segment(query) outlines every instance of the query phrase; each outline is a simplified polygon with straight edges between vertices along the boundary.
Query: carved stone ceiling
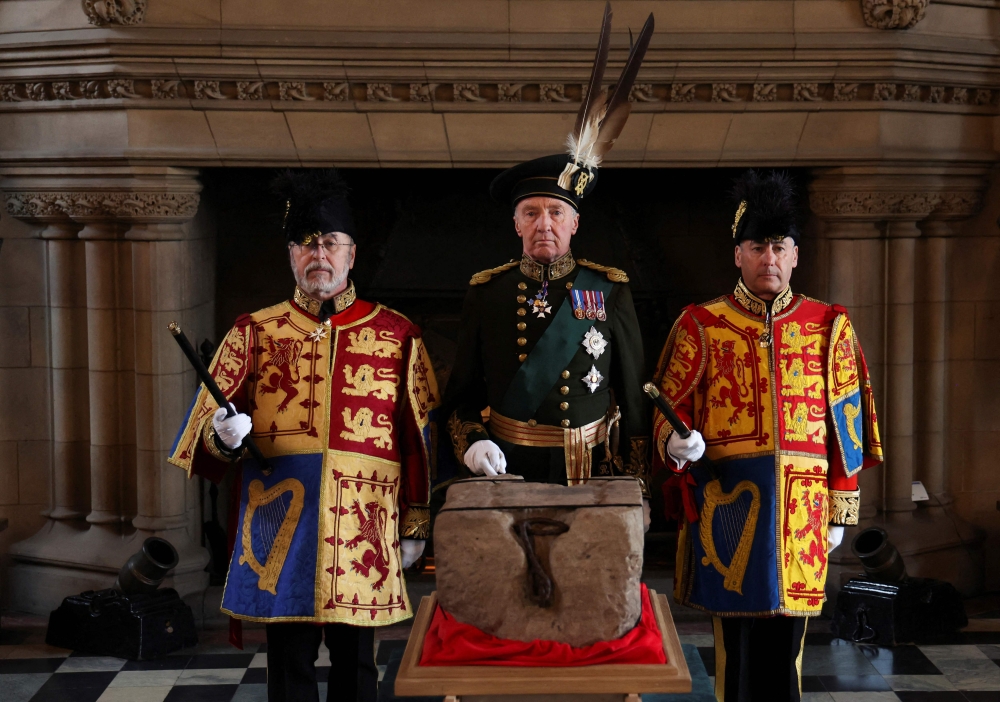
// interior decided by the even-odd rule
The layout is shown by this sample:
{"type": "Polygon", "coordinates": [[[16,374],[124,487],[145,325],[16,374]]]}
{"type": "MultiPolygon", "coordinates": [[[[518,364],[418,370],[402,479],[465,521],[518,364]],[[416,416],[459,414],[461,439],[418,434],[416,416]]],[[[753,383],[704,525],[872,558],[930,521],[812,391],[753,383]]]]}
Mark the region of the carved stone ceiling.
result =
{"type": "MultiPolygon", "coordinates": [[[[383,164],[496,165],[560,148],[566,124],[583,99],[601,4],[579,0],[442,0],[326,3],[308,0],[295,4],[259,1],[63,0],[59,16],[31,11],[34,3],[0,3],[0,159],[21,164],[59,159],[141,161],[182,165],[338,162],[383,164]],[[466,149],[462,141],[476,139],[480,146],[466,149]]],[[[632,94],[633,117],[612,160],[644,165],[776,163],[833,164],[840,160],[923,159],[993,162],[992,124],[1000,106],[1000,54],[991,29],[1000,18],[996,0],[953,0],[947,4],[915,0],[817,0],[801,1],[704,0],[636,2],[617,1],[609,76],[615,76],[628,47],[628,26],[636,26],[651,8],[658,29],[632,94]]]]}

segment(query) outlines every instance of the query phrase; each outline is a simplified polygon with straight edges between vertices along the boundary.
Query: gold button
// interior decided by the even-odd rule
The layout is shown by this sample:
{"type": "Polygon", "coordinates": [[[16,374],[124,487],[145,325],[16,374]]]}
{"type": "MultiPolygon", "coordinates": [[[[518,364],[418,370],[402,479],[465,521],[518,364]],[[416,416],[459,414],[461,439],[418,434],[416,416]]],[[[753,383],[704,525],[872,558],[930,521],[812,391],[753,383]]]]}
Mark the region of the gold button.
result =
{"type": "Polygon", "coordinates": [[[526,290],[527,286],[524,282],[520,282],[517,287],[518,287],[519,290],[526,290]]]}
{"type": "Polygon", "coordinates": [[[518,308],[517,311],[518,316],[526,316],[527,312],[525,308],[518,308]]]}
{"type": "Polygon", "coordinates": [[[562,427],[567,428],[571,427],[570,426],[570,420],[568,419],[562,419],[560,423],[562,427]]]}
{"type": "Polygon", "coordinates": [[[568,370],[564,370],[561,374],[562,379],[567,379],[570,377],[570,373],[568,370]]]}
{"type": "Polygon", "coordinates": [[[526,338],[520,336],[517,340],[517,344],[520,346],[524,346],[527,342],[526,338]]]}
{"type": "Polygon", "coordinates": [[[526,302],[526,296],[522,295],[518,295],[516,299],[517,299],[517,302],[522,304],[526,302]]]}
{"type": "Polygon", "coordinates": [[[523,354],[523,353],[518,356],[520,362],[524,362],[526,360],[527,356],[527,354],[523,354]]]}
{"type": "Polygon", "coordinates": [[[569,393],[569,387],[567,386],[562,386],[559,390],[561,394],[566,395],[569,393]]]}
{"type": "Polygon", "coordinates": [[[569,282],[567,282],[565,286],[567,290],[571,290],[573,287],[573,282],[571,281],[569,282]]]}
{"type": "Polygon", "coordinates": [[[565,402],[561,402],[559,406],[561,410],[565,411],[569,408],[569,403],[564,401],[565,402]]]}
{"type": "Polygon", "coordinates": [[[517,327],[518,330],[522,331],[526,329],[526,323],[524,322],[518,322],[517,327]]]}
{"type": "Polygon", "coordinates": [[[533,427],[537,426],[537,420],[533,419],[530,419],[528,422],[529,427],[533,427]]]}

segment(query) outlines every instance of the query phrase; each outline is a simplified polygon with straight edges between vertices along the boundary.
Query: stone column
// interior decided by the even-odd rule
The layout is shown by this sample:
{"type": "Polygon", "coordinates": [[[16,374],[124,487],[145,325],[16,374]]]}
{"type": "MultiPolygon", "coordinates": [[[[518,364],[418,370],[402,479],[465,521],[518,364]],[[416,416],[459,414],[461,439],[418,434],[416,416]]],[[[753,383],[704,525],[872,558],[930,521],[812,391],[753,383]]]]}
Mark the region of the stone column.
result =
{"type": "Polygon", "coordinates": [[[916,238],[920,233],[914,221],[891,222],[888,229],[886,304],[886,391],[882,413],[886,420],[883,432],[887,472],[885,502],[886,512],[908,512],[916,508],[911,498],[911,485],[913,478],[913,430],[914,377],[913,358],[914,332],[914,273],[916,238]]]}
{"type": "MultiPolygon", "coordinates": [[[[212,261],[189,243],[193,236],[183,225],[197,213],[200,187],[194,171],[168,168],[100,169],[65,168],[58,174],[21,174],[5,183],[10,214],[31,218],[30,207],[50,209],[55,222],[42,235],[50,240],[50,300],[52,305],[54,437],[67,449],[56,454],[53,500],[47,525],[36,535],[11,547],[10,585],[13,608],[46,614],[67,595],[111,586],[120,567],[149,534],[169,538],[182,557],[167,583],[186,595],[202,592],[207,586],[207,552],[200,547],[200,520],[191,521],[198,504],[183,472],[165,463],[166,454],[194,387],[161,317],[192,316],[184,286],[203,289],[205,284],[191,279],[207,276],[210,289],[213,271],[194,258],[212,261]]],[[[203,327],[205,317],[211,318],[211,296],[194,316],[203,327]]]]}
{"type": "Polygon", "coordinates": [[[190,402],[193,391],[192,372],[167,329],[168,323],[177,319],[195,339],[200,337],[188,325],[193,294],[187,270],[192,251],[191,235],[181,224],[193,218],[198,206],[200,185],[191,177],[181,177],[171,181],[171,192],[133,214],[134,225],[126,236],[130,243],[134,289],[136,421],[137,435],[137,513],[132,522],[142,537],[157,535],[172,542],[180,553],[181,562],[171,575],[172,587],[188,591],[202,589],[207,585],[207,575],[203,572],[209,556],[199,544],[200,532],[190,530],[191,497],[185,473],[165,462],[181,420],[190,402]]]}
{"type": "Polygon", "coordinates": [[[46,240],[47,260],[49,321],[51,350],[53,437],[53,504],[47,516],[56,521],[83,519],[89,511],[90,499],[89,457],[89,388],[87,373],[87,349],[86,284],[84,246],[75,236],[80,227],[67,220],[52,221],[40,234],[46,240]]]}

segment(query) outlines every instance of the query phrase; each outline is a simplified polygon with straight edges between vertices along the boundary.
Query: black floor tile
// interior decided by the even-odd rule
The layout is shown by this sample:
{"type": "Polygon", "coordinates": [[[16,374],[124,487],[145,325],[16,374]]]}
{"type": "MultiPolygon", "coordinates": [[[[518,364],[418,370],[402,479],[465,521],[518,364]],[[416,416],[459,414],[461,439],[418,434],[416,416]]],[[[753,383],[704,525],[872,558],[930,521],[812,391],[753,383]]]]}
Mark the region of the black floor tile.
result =
{"type": "Polygon", "coordinates": [[[96,702],[118,672],[109,672],[71,673],[53,674],[37,692],[32,698],[32,702],[96,702]]]}
{"type": "Polygon", "coordinates": [[[942,674],[922,652],[918,647],[911,645],[904,645],[893,648],[887,648],[871,646],[857,646],[876,670],[882,675],[937,675],[942,674]]]}
{"type": "Polygon", "coordinates": [[[823,692],[827,689],[823,685],[819,676],[804,675],[801,680],[803,693],[810,692],[823,692]]]}
{"type": "MultiPolygon", "coordinates": [[[[962,692],[953,691],[897,691],[896,694],[902,702],[969,702],[962,692]]],[[[997,702],[997,697],[993,696],[993,702],[997,702]]],[[[995,695],[998,693],[990,693],[995,695]]]]}
{"type": "Polygon", "coordinates": [[[187,666],[192,656],[169,656],[159,659],[143,661],[127,661],[121,670],[126,671],[161,670],[184,670],[187,666]]]}
{"type": "Polygon", "coordinates": [[[63,664],[65,658],[35,658],[31,659],[6,659],[0,660],[0,674],[40,673],[53,672],[63,664]]]}
{"type": "Polygon", "coordinates": [[[406,644],[406,640],[384,640],[379,643],[378,650],[376,657],[376,663],[379,665],[386,665],[389,660],[390,653],[397,648],[401,649],[405,649],[406,644]]]}
{"type": "Polygon", "coordinates": [[[968,702],[996,702],[1000,701],[1000,691],[962,691],[962,694],[968,702]]]}
{"type": "Polygon", "coordinates": [[[248,668],[255,655],[251,653],[245,653],[233,654],[223,653],[221,654],[201,654],[192,656],[187,666],[188,669],[209,669],[232,668],[248,668]]]}
{"type": "Polygon", "coordinates": [[[859,676],[836,675],[832,676],[819,676],[825,689],[830,692],[851,691],[890,691],[891,688],[881,675],[867,675],[859,676]]]}
{"type": "Polygon", "coordinates": [[[163,702],[230,702],[236,692],[238,685],[230,684],[218,684],[214,685],[191,685],[173,687],[163,702]]]}
{"type": "Polygon", "coordinates": [[[806,645],[828,645],[836,638],[832,633],[821,631],[811,632],[807,626],[806,639],[806,645]]]}
{"type": "Polygon", "coordinates": [[[240,684],[266,684],[267,680],[267,669],[262,667],[260,668],[248,668],[243,677],[240,684]]]}

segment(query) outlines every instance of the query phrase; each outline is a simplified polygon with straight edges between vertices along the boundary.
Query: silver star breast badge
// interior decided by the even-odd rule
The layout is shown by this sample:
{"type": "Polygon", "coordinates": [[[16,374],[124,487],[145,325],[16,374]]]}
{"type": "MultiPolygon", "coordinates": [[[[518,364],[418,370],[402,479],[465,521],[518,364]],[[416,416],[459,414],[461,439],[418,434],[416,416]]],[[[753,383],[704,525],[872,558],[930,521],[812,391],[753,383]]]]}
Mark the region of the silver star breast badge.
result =
{"type": "Polygon", "coordinates": [[[599,386],[603,379],[601,373],[597,370],[595,365],[592,365],[592,367],[588,373],[581,380],[586,384],[592,394],[594,393],[599,386]]]}
{"type": "Polygon", "coordinates": [[[584,339],[581,343],[589,354],[595,359],[599,358],[606,348],[609,342],[603,337],[602,333],[598,331],[593,326],[585,335],[584,339]]]}

